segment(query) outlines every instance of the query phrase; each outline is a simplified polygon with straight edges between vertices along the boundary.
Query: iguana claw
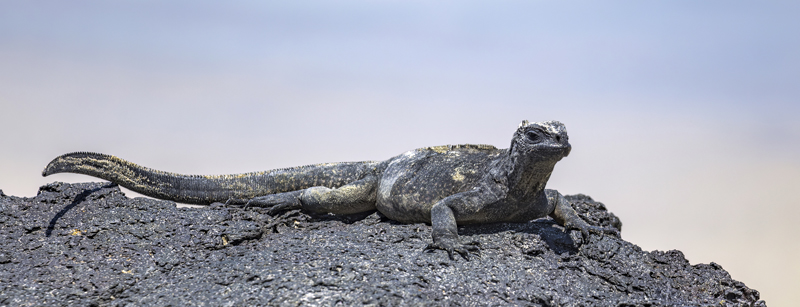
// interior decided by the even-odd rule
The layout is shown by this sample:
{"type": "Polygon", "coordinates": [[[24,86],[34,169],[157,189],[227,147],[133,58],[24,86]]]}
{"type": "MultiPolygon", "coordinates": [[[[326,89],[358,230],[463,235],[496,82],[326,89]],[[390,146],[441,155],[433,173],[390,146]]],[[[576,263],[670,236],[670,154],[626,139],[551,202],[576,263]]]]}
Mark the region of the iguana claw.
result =
{"type": "Polygon", "coordinates": [[[444,250],[447,252],[450,259],[454,260],[453,252],[456,252],[466,260],[469,261],[470,259],[470,252],[475,252],[479,257],[480,255],[479,242],[473,241],[465,243],[462,243],[452,240],[445,239],[438,242],[432,243],[426,246],[425,250],[430,250],[439,249],[444,250]]]}

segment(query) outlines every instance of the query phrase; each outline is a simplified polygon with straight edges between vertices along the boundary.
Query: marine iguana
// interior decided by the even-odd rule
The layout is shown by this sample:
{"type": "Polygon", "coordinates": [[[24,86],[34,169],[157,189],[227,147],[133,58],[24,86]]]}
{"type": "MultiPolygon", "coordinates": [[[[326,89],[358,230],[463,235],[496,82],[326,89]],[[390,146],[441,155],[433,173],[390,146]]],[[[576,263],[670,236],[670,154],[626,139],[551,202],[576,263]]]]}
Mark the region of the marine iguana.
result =
{"type": "Polygon", "coordinates": [[[558,191],[544,188],[555,164],[572,151],[565,126],[557,121],[530,123],[524,120],[515,131],[509,149],[498,149],[490,145],[451,145],[421,148],[409,151],[384,161],[369,161],[320,164],[232,175],[182,175],[150,169],[110,155],[86,152],[69,153],[53,159],[43,171],[43,176],[66,172],[85,174],[108,180],[147,196],[184,203],[207,205],[218,201],[237,206],[254,206],[270,208],[271,214],[282,210],[301,209],[316,213],[349,214],[377,210],[392,220],[408,223],[431,223],[433,243],[426,248],[444,249],[452,260],[454,250],[467,260],[471,251],[477,251],[476,242],[462,243],[457,235],[457,224],[509,222],[523,222],[549,215],[567,229],[579,229],[586,239],[589,232],[602,233],[615,231],[590,225],[580,218],[567,200],[558,191]]]}

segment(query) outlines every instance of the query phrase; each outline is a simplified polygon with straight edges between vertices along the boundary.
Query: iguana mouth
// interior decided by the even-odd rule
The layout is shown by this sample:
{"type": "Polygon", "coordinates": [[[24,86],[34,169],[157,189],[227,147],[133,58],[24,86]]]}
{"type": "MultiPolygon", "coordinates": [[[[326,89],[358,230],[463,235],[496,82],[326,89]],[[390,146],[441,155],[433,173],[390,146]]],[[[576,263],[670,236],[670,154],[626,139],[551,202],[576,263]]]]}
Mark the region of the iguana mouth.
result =
{"type": "Polygon", "coordinates": [[[566,146],[561,145],[557,146],[550,145],[546,146],[536,147],[531,150],[531,152],[536,152],[537,156],[544,157],[548,157],[560,159],[568,156],[571,151],[571,145],[567,144],[566,146]]]}
{"type": "Polygon", "coordinates": [[[567,144],[567,146],[563,150],[564,154],[563,152],[563,157],[567,157],[570,154],[571,150],[571,145],[567,144]]]}
{"type": "Polygon", "coordinates": [[[532,145],[528,145],[525,150],[530,154],[537,157],[548,158],[556,158],[560,159],[568,156],[571,151],[571,144],[562,141],[557,143],[550,141],[552,142],[543,142],[538,144],[532,145]]]}

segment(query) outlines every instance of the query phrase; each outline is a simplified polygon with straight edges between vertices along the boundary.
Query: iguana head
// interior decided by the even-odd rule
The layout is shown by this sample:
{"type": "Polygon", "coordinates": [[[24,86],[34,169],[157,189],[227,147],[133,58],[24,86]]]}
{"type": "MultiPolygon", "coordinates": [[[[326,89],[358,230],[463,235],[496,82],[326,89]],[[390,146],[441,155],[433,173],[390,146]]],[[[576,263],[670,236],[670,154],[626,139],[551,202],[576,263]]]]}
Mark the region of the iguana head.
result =
{"type": "Polygon", "coordinates": [[[553,160],[557,161],[569,154],[571,150],[571,146],[568,141],[568,135],[565,127],[561,122],[555,121],[551,121],[530,123],[525,119],[519,126],[514,135],[511,146],[512,154],[523,156],[539,160],[553,160]]]}

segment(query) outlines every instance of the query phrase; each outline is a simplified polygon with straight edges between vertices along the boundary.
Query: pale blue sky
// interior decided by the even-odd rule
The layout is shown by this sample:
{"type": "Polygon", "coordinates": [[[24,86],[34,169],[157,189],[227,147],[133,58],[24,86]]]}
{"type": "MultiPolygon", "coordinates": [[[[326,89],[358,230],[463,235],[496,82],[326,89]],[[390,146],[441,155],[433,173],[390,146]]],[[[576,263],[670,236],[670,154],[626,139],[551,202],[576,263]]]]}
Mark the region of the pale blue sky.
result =
{"type": "Polygon", "coordinates": [[[585,193],[606,204],[626,224],[622,236],[648,250],[681,249],[692,263],[718,262],[737,279],[758,290],[770,306],[789,305],[800,285],[799,198],[795,192],[800,176],[800,4],[795,2],[693,1],[418,1],[263,2],[153,1],[5,1],[0,4],[0,136],[0,187],[7,195],[34,196],[39,185],[54,181],[95,181],[79,174],[41,178],[40,171],[52,157],[71,151],[96,151],[115,155],[154,168],[183,173],[234,173],[322,162],[385,159],[416,147],[462,143],[487,143],[506,148],[519,121],[561,120],[567,125],[574,152],[557,166],[549,186],[565,193],[585,193]]]}

